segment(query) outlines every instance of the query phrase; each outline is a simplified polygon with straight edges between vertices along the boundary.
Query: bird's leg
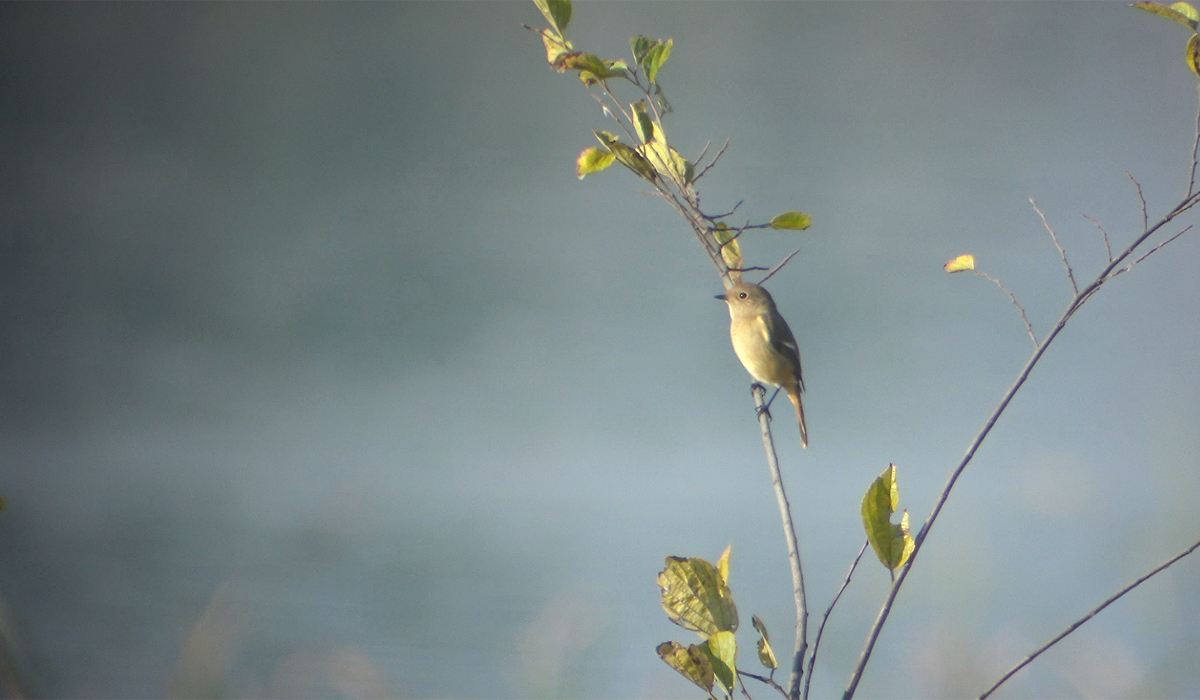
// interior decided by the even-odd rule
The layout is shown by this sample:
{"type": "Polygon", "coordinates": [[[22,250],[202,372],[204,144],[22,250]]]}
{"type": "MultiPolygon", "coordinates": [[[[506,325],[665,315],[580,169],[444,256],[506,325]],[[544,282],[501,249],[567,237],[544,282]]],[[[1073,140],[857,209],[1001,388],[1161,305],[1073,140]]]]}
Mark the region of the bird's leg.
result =
{"type": "MultiPolygon", "coordinates": [[[[781,389],[781,387],[777,387],[770,399],[765,402],[761,409],[757,409],[757,415],[760,416],[764,413],[769,414],[769,408],[781,389]]],[[[752,396],[757,390],[762,390],[765,396],[766,388],[762,383],[754,382],[751,386],[752,396]]]]}

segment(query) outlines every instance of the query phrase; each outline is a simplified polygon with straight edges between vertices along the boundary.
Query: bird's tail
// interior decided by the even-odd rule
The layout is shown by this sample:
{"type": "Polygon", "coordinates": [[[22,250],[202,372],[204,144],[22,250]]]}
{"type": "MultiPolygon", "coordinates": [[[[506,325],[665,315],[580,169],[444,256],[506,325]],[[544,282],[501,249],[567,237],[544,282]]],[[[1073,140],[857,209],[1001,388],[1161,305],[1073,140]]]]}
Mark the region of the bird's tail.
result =
{"type": "Polygon", "coordinates": [[[808,441],[804,411],[800,394],[800,387],[798,386],[787,393],[789,397],[795,406],[796,410],[802,447],[807,447],[808,441]]]}

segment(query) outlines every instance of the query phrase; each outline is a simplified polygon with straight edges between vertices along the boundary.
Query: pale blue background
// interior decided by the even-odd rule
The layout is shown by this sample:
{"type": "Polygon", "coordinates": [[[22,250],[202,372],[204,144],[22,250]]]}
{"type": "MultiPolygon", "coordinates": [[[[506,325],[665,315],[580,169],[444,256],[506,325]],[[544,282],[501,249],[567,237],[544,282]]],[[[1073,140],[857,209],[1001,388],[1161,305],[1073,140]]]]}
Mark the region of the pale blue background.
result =
{"type": "MultiPolygon", "coordinates": [[[[329,4],[7,4],[0,7],[0,286],[0,589],[12,652],[31,691],[53,697],[161,697],[174,691],[240,697],[695,697],[694,689],[653,655],[659,641],[694,639],[662,616],[655,579],[665,554],[714,557],[733,544],[733,587],[748,632],[756,612],[789,649],[790,578],[744,373],[731,352],[717,276],[681,221],[626,172],[575,180],[572,161],[607,121],[575,78],[548,69],[539,40],[519,26],[543,22],[531,2],[329,4]],[[180,685],[183,673],[208,668],[208,685],[180,685]]],[[[818,616],[862,543],[858,499],[890,461],[900,468],[902,505],[921,523],[956,461],[1032,348],[1011,302],[984,279],[941,272],[946,259],[967,251],[1018,295],[1041,334],[1067,303],[1069,289],[1056,251],[1027,200],[1036,196],[1084,279],[1104,263],[1102,240],[1081,212],[1101,220],[1118,246],[1141,228],[1132,172],[1156,215],[1182,194],[1195,123],[1196,79],[1182,64],[1186,29],[1115,3],[660,3],[580,3],[569,34],[579,47],[625,57],[631,34],[675,38],[675,52],[661,75],[676,110],[667,124],[685,154],[731,137],[730,151],[701,184],[706,208],[761,220],[795,207],[813,214],[809,232],[747,234],[749,260],[769,266],[798,246],[803,250],[769,285],[804,350],[811,447],[802,453],[790,420],[776,425],[818,616]]],[[[907,585],[861,687],[860,697],[971,696],[1103,598],[1198,537],[1200,239],[1192,233],[1098,294],[1063,334],[966,473],[907,585]]],[[[1008,683],[1003,697],[1200,696],[1200,561],[1191,558],[1130,596],[1008,683]]],[[[813,688],[817,697],[839,694],[888,583],[882,567],[866,561],[830,622],[813,688]]]]}

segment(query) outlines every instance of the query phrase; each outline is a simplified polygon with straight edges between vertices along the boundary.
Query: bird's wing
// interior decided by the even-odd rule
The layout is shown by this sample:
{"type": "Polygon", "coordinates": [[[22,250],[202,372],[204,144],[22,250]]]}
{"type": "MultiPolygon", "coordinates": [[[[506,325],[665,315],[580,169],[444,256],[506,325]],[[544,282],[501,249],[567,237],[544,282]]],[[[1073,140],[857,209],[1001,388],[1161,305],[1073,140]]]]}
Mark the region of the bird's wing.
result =
{"type": "Polygon", "coordinates": [[[802,392],[804,388],[801,370],[800,353],[798,345],[786,322],[777,312],[776,314],[764,314],[759,317],[764,326],[765,336],[771,343],[773,348],[781,354],[795,360],[795,373],[802,392]]]}

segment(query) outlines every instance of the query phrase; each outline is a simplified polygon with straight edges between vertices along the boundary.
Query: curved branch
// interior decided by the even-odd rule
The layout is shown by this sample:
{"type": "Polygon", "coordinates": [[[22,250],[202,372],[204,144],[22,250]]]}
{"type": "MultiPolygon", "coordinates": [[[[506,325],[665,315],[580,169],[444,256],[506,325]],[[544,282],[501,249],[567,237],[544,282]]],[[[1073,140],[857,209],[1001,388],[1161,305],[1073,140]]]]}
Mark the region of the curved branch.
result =
{"type": "Polygon", "coordinates": [[[964,457],[952,472],[946,485],[937,500],[928,518],[915,539],[915,547],[908,561],[894,580],[877,617],[870,630],[863,650],[855,666],[843,695],[844,699],[852,698],[883,626],[886,622],[896,598],[917,558],[930,531],[959,477],[971,461],[980,446],[1046,351],[1070,319],[1103,284],[1119,273],[1115,272],[1149,238],[1176,217],[1195,206],[1200,199],[1200,194],[1191,194],[1152,226],[1148,227],[1101,271],[1093,281],[1077,293],[1046,337],[1036,349],[1019,373],[1014,383],[1003,396],[999,404],[989,417],[981,430],[971,442],[964,457]]]}
{"type": "Polygon", "coordinates": [[[841,596],[848,586],[852,576],[863,555],[870,543],[868,539],[864,544],[855,558],[844,581],[825,612],[817,632],[812,651],[809,659],[803,694],[803,698],[808,699],[809,691],[816,659],[824,629],[829,617],[841,596]]]}
{"type": "Polygon", "coordinates": [[[999,680],[979,696],[979,700],[984,700],[988,697],[1004,683],[1041,654],[1098,614],[1111,604],[1149,579],[1190,554],[1200,547],[1200,540],[1189,547],[1125,587],[1099,605],[1054,638],[1036,650],[1002,676],[999,680]]]}

